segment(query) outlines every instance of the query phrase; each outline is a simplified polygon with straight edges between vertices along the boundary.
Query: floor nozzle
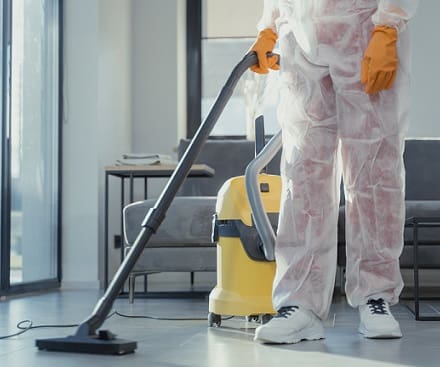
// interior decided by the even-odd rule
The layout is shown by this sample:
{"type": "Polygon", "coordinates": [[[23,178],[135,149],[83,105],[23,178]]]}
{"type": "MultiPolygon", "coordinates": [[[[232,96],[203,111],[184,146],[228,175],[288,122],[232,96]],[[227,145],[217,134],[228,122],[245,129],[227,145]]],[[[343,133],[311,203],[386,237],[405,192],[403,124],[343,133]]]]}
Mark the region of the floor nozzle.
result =
{"type": "Polygon", "coordinates": [[[36,345],[39,350],[53,351],[75,353],[103,354],[112,355],[121,355],[133,353],[137,347],[137,342],[121,339],[117,339],[116,335],[107,330],[100,330],[97,336],[81,336],[73,335],[62,338],[40,339],[36,340],[36,345]]]}

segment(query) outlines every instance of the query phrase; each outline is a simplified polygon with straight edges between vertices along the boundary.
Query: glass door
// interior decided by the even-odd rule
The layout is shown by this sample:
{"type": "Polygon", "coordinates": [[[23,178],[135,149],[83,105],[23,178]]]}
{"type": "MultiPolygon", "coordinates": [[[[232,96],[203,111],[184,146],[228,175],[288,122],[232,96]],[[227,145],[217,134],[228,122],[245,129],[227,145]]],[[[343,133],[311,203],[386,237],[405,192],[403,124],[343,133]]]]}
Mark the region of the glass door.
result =
{"type": "Polygon", "coordinates": [[[8,20],[8,36],[3,42],[2,52],[7,51],[10,56],[2,58],[3,62],[7,62],[6,75],[10,75],[8,87],[3,87],[3,105],[8,106],[8,112],[3,114],[3,136],[0,143],[4,145],[2,164],[3,183],[2,188],[2,260],[2,290],[23,288],[32,289],[32,285],[58,281],[59,231],[59,145],[60,129],[59,96],[60,56],[59,52],[60,28],[60,0],[9,0],[2,3],[8,9],[3,18],[8,20]]]}
{"type": "Polygon", "coordinates": [[[57,2],[52,0],[12,0],[12,33],[11,102],[11,148],[10,165],[11,182],[10,261],[10,280],[11,284],[55,278],[57,274],[57,236],[58,148],[58,38],[53,25],[53,18],[57,19],[57,2]]]}

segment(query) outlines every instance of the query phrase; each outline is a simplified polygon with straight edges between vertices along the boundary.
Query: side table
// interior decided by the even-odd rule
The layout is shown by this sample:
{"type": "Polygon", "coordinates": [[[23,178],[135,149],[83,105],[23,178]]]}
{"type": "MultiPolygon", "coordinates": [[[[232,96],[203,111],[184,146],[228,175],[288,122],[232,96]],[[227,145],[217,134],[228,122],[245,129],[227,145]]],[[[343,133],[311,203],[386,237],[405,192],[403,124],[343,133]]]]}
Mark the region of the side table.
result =
{"type": "MultiPolygon", "coordinates": [[[[111,175],[121,180],[120,207],[120,233],[121,237],[120,250],[121,263],[124,259],[123,232],[123,220],[122,213],[124,206],[134,201],[134,180],[139,178],[144,180],[144,199],[148,199],[148,178],[163,178],[170,177],[173,173],[177,165],[132,165],[134,166],[123,165],[119,166],[109,166],[105,167],[105,185],[104,232],[104,256],[105,260],[104,269],[104,290],[108,287],[109,266],[108,262],[109,252],[109,179],[111,175]],[[125,193],[125,180],[129,179],[129,202],[126,204],[125,193]]],[[[189,172],[188,177],[213,177],[215,173],[213,168],[205,164],[194,164],[189,172]]]]}

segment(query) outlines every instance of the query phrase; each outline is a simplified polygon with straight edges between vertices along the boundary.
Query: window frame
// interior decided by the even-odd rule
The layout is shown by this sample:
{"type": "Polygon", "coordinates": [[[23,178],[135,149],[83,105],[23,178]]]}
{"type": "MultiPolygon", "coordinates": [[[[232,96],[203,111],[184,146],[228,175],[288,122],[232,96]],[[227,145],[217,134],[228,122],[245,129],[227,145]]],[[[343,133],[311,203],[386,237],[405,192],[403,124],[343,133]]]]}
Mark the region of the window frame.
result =
{"type": "Polygon", "coordinates": [[[191,0],[186,2],[186,23],[187,35],[186,39],[187,49],[187,64],[186,68],[187,72],[187,128],[186,137],[190,139],[194,136],[201,123],[201,116],[202,110],[201,106],[202,94],[202,11],[202,0],[191,0]]]}

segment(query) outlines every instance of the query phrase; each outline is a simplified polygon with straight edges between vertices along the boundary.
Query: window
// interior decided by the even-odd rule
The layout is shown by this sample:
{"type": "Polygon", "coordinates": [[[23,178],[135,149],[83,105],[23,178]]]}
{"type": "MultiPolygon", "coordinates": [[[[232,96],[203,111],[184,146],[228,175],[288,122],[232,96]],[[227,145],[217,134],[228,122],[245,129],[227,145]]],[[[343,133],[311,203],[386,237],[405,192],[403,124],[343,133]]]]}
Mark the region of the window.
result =
{"type": "MultiPolygon", "coordinates": [[[[239,2],[232,0],[202,0],[200,4],[201,28],[199,36],[201,40],[199,46],[201,50],[201,92],[198,97],[191,90],[188,94],[189,98],[200,98],[201,102],[200,110],[202,121],[206,116],[230,73],[235,65],[242,59],[253,43],[257,34],[256,25],[262,13],[263,2],[258,0],[244,0],[239,2]],[[229,17],[233,14],[240,14],[240,17],[229,17]]],[[[218,121],[211,134],[212,137],[253,137],[253,123],[258,114],[263,114],[265,118],[266,134],[275,134],[279,129],[276,116],[277,93],[275,91],[277,73],[271,73],[267,76],[258,75],[252,72],[246,72],[238,84],[233,95],[218,121]]],[[[187,27],[194,27],[196,23],[189,23],[187,27]]],[[[190,36],[193,31],[189,28],[190,36]]],[[[197,33],[192,35],[197,38],[197,33]]]]}
{"type": "Polygon", "coordinates": [[[8,36],[3,38],[3,53],[8,52],[8,58],[3,57],[3,77],[10,76],[10,84],[2,87],[3,107],[7,106],[7,113],[2,114],[3,132],[2,141],[3,149],[2,170],[4,183],[2,197],[5,202],[2,206],[2,280],[1,289],[7,291],[16,287],[32,289],[32,286],[22,287],[27,284],[57,283],[59,275],[58,263],[59,249],[59,147],[60,130],[59,126],[60,62],[60,13],[61,5],[59,0],[14,0],[4,2],[3,18],[8,24],[7,30],[8,36]]]}

